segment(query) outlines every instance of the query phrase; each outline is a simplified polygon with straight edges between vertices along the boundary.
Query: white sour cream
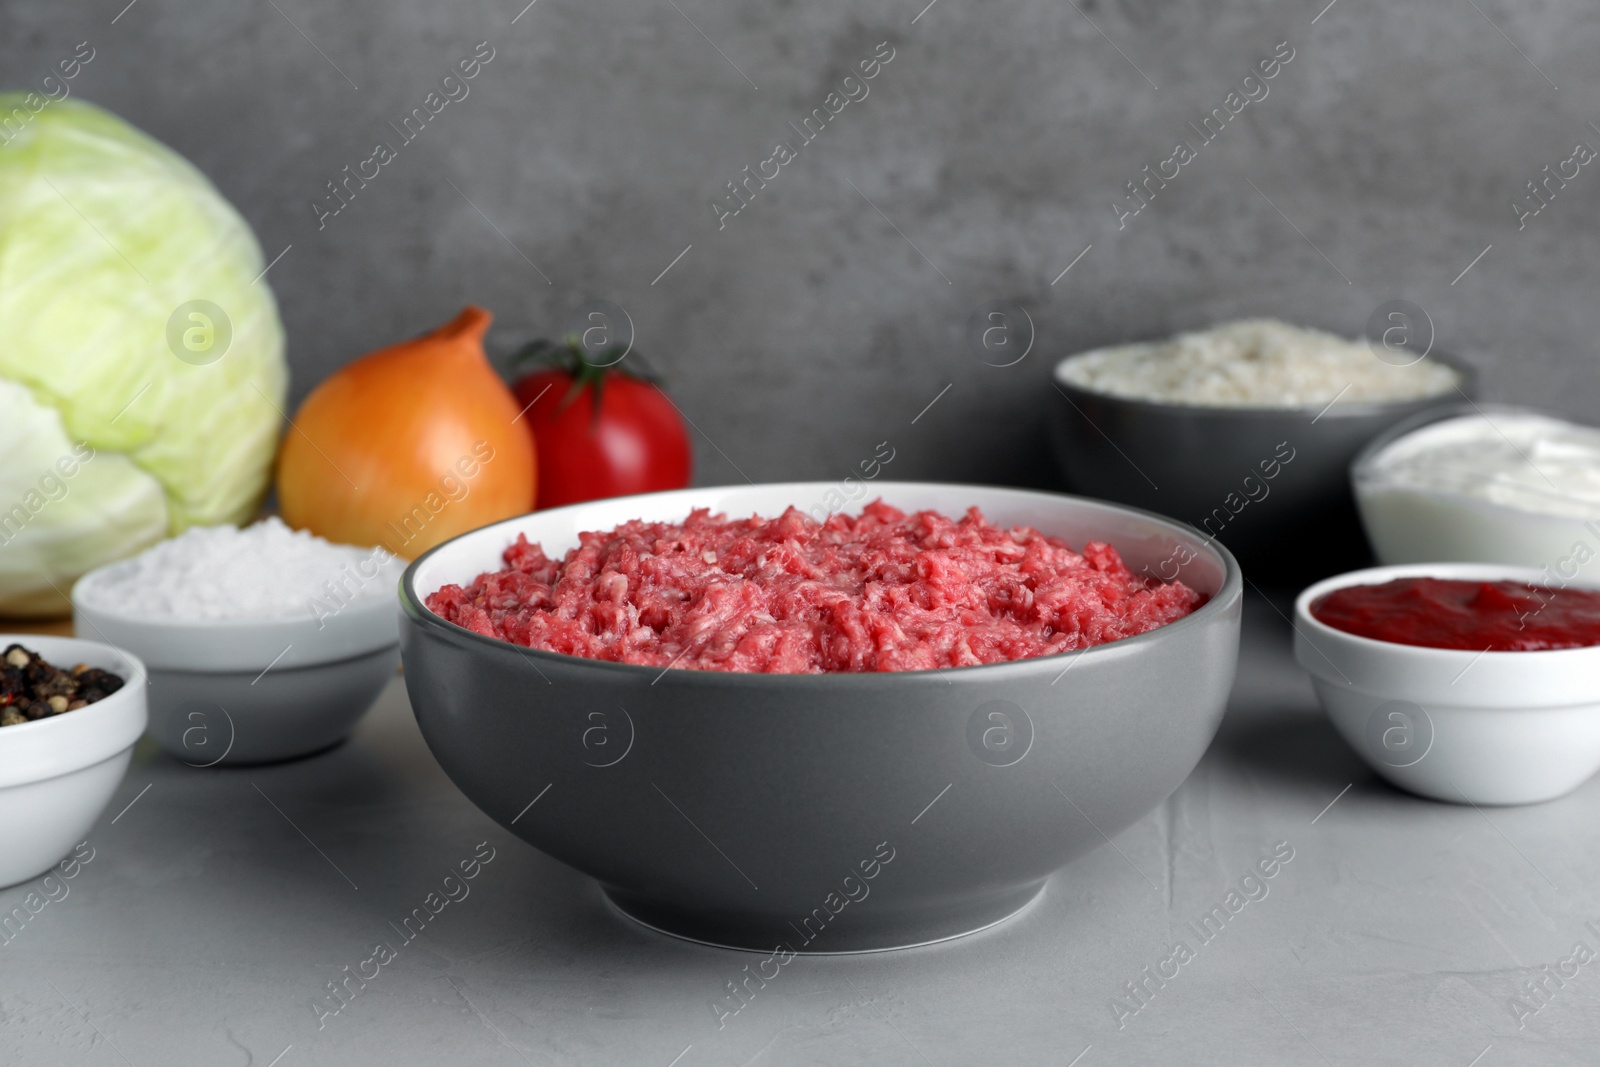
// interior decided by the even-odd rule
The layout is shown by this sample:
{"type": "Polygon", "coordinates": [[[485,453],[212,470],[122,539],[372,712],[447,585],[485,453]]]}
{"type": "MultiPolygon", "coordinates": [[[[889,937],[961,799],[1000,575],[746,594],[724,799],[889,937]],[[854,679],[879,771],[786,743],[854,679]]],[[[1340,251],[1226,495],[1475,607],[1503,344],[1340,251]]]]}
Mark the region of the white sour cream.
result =
{"type": "Polygon", "coordinates": [[[1600,430],[1532,412],[1492,409],[1433,422],[1395,440],[1362,463],[1354,473],[1356,496],[1371,540],[1383,563],[1442,561],[1494,562],[1549,568],[1555,581],[1569,580],[1581,572],[1600,574],[1600,545],[1600,430]]]}

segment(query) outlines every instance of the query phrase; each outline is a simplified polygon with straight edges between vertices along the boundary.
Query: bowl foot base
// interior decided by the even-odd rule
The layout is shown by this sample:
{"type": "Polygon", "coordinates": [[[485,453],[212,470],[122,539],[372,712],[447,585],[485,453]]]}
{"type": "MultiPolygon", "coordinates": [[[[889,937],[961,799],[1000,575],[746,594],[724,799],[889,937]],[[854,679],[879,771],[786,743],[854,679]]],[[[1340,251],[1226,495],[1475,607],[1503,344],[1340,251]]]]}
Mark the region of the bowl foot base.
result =
{"type": "Polygon", "coordinates": [[[602,895],[613,910],[633,923],[663,935],[717,948],[772,954],[777,946],[804,955],[843,955],[897,950],[935,944],[987,930],[1023,913],[1044,895],[1045,880],[973,900],[922,909],[884,908],[874,917],[869,900],[862,900],[858,916],[841,913],[838,925],[815,930],[809,925],[803,930],[785,917],[709,915],[603,888],[602,895]]]}

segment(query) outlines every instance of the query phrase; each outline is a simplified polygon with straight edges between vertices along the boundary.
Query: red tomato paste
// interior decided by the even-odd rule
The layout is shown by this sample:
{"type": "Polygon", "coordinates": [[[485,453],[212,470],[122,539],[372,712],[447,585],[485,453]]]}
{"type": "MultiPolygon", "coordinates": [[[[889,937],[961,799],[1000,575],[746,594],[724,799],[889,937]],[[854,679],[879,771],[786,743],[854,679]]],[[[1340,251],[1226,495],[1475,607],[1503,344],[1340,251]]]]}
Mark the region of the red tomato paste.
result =
{"type": "Polygon", "coordinates": [[[504,552],[505,569],[479,575],[469,586],[447,585],[427,598],[428,608],[462,627],[526,647],[629,664],[743,672],[800,673],[922,670],[1002,662],[1079,649],[1143,633],[1188,615],[1207,599],[1179,582],[1167,583],[1132,573],[1110,545],[1089,541],[1081,553],[1031,528],[1002,529],[989,523],[975,507],[958,521],[928,510],[909,515],[876,501],[856,517],[834,515],[821,525],[793,507],[777,518],[731,520],[697,509],[682,523],[627,522],[611,532],[581,534],[579,546],[556,561],[522,537],[504,552]]]}
{"type": "Polygon", "coordinates": [[[1445,580],[1421,577],[1396,579],[1382,584],[1348,586],[1318,598],[1309,607],[1313,617],[1329,626],[1356,635],[1389,642],[1437,648],[1477,651],[1530,651],[1577,648],[1600,644],[1600,591],[1555,588],[1508,581],[1445,580]]]}

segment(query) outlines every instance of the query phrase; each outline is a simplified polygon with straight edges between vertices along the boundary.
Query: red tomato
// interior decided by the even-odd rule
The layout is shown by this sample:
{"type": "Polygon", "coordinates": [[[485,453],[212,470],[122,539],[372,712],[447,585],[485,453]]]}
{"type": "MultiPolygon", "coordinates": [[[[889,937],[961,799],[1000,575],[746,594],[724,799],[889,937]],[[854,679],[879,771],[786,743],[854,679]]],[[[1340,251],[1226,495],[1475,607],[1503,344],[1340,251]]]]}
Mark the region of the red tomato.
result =
{"type": "Polygon", "coordinates": [[[681,415],[656,385],[619,371],[604,372],[603,380],[588,382],[574,394],[575,374],[563,369],[544,369],[524,375],[512,386],[520,405],[527,407],[521,418],[533,434],[538,451],[537,508],[541,509],[608,497],[688,487],[691,479],[691,445],[681,415]],[[594,411],[597,391],[600,396],[600,411],[594,411]]]}

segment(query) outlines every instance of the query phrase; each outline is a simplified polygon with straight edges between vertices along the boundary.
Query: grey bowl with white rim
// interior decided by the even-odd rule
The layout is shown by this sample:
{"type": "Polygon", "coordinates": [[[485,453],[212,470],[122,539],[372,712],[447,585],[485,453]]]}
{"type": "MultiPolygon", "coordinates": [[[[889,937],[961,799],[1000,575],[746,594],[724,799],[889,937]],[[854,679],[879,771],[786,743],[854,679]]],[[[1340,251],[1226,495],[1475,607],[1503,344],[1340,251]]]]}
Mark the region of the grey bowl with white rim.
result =
{"type": "MultiPolygon", "coordinates": [[[[1090,353],[1080,353],[1059,362],[1053,375],[1051,433],[1059,466],[1071,491],[1156,511],[1191,523],[1229,546],[1254,581],[1274,585],[1297,584],[1363,565],[1371,559],[1349,485],[1351,461],[1372,438],[1403,419],[1462,396],[1453,393],[1406,401],[1335,403],[1323,409],[1188,405],[1130,398],[1089,391],[1064,379],[1063,366],[1090,353]]],[[[1427,357],[1456,370],[1462,395],[1476,396],[1476,372],[1456,359],[1434,352],[1427,357]]]]}
{"type": "Polygon", "coordinates": [[[72,595],[76,633],[133,651],[144,661],[149,677],[149,735],[171,756],[194,767],[272,762],[309,755],[327,748],[345,738],[395,673],[399,662],[394,600],[387,596],[357,597],[335,613],[318,618],[311,610],[289,617],[254,619],[179,620],[119,613],[94,606],[92,586],[127,562],[95,569],[76,582],[72,595]]]}
{"type": "Polygon", "coordinates": [[[1158,516],[1102,502],[1034,491],[927,483],[873,482],[872,491],[894,507],[959,515],[972,505],[1001,526],[1029,525],[1079,547],[1087,540],[1109,541],[1135,571],[1179,578],[1211,598],[1193,614],[1151,632],[1086,650],[1014,662],[934,671],[784,675],[650,668],[532,650],[454,626],[424,606],[428,594],[502,567],[501,554],[522,533],[556,557],[575,545],[581,531],[608,530],[627,520],[680,521],[697,506],[736,516],[807,509],[831,491],[828,482],[706,488],[612,499],[537,512],[464,534],[420,556],[401,579],[401,640],[407,688],[423,737],[448,775],[482,811],[535,847],[596,879],[613,908],[646,927],[699,942],[753,951],[864,952],[935,942],[986,928],[1027,908],[1057,869],[1138,820],[1178,788],[1209,745],[1222,716],[1237,660],[1242,580],[1233,556],[1192,529],[1158,516]]]}

